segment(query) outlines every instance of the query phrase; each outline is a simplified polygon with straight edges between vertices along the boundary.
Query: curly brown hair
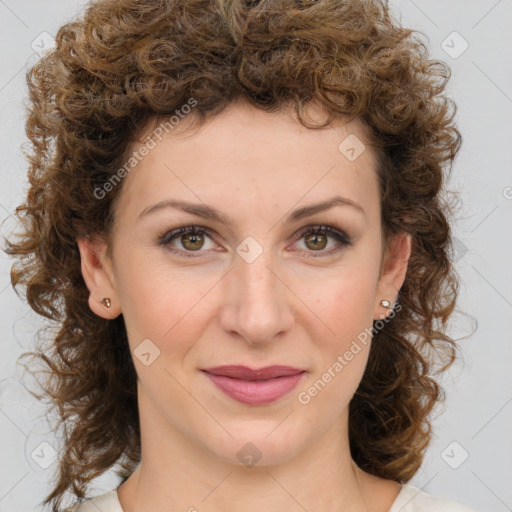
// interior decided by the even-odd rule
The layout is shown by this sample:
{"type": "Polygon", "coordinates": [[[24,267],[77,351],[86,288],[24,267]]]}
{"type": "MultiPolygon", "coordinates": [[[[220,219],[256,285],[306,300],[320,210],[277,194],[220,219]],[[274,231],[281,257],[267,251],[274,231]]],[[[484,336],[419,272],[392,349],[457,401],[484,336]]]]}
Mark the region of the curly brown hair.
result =
{"type": "Polygon", "coordinates": [[[383,233],[387,236],[403,231],[412,235],[412,250],[405,281],[399,293],[400,312],[375,333],[366,370],[350,405],[349,435],[352,457],[361,469],[385,479],[406,482],[418,471],[431,438],[431,417],[435,404],[444,400],[444,392],[434,375],[447,369],[457,357],[458,346],[445,330],[455,307],[460,282],[451,260],[452,234],[448,220],[455,207],[441,191],[460,147],[461,136],[454,123],[456,104],[443,92],[451,71],[444,62],[430,59],[420,33],[400,26],[383,0],[216,0],[101,0],[90,3],[82,16],[60,27],[54,48],[27,73],[30,98],[26,131],[31,144],[27,200],[15,209],[24,230],[7,242],[6,252],[18,258],[11,271],[12,287],[25,286],[27,302],[36,312],[58,324],[58,333],[36,352],[22,353],[40,358],[48,368],[45,395],[59,412],[58,428],[65,426],[57,484],[44,502],[57,512],[66,490],[83,499],[89,481],[119,463],[118,475],[126,478],[140,462],[141,451],[137,396],[137,376],[129,349],[123,315],[108,321],[91,312],[76,239],[81,237],[111,240],[113,205],[122,188],[122,182],[99,200],[94,191],[105,184],[124,163],[132,143],[154,116],[168,116],[192,97],[198,102],[193,111],[201,123],[241,99],[268,113],[293,106],[301,124],[319,130],[338,118],[362,120],[377,151],[383,233]],[[312,101],[323,106],[328,115],[324,124],[309,124],[302,114],[312,101]]]}

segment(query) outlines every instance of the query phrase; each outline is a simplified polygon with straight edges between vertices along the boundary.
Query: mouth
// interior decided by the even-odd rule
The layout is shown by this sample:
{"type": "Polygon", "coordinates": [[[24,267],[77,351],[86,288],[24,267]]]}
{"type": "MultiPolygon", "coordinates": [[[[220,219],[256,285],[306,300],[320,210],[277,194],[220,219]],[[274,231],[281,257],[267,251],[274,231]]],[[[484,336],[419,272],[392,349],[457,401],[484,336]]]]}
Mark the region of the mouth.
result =
{"type": "Polygon", "coordinates": [[[261,405],[273,402],[283,397],[292,391],[306,373],[304,369],[275,365],[257,369],[253,369],[243,366],[226,365],[207,369],[202,371],[218,389],[236,401],[250,405],[261,405]]]}

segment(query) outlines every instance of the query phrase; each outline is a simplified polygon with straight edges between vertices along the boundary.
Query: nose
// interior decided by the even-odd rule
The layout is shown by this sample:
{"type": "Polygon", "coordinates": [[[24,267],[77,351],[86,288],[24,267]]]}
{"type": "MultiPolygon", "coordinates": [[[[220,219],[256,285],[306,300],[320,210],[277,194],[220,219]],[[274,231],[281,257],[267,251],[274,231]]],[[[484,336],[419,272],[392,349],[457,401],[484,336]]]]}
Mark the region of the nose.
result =
{"type": "Polygon", "coordinates": [[[272,261],[271,255],[264,252],[256,260],[251,263],[246,262],[243,258],[237,256],[232,270],[226,277],[225,301],[220,312],[220,322],[223,329],[232,335],[237,335],[253,346],[263,346],[273,342],[286,333],[290,331],[295,321],[291,307],[292,293],[280,275],[272,261]]]}

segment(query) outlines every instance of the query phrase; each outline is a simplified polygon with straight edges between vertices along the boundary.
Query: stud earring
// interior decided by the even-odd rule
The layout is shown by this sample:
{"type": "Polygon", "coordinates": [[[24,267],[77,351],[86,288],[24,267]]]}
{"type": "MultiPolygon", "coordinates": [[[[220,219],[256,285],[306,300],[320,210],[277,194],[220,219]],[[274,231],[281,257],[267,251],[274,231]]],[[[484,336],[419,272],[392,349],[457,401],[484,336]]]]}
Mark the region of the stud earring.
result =
{"type": "Polygon", "coordinates": [[[111,302],[110,298],[103,298],[99,301],[107,308],[110,308],[111,304],[111,302]]]}
{"type": "Polygon", "coordinates": [[[389,300],[381,300],[380,304],[384,307],[389,308],[390,308],[391,304],[389,300]]]}

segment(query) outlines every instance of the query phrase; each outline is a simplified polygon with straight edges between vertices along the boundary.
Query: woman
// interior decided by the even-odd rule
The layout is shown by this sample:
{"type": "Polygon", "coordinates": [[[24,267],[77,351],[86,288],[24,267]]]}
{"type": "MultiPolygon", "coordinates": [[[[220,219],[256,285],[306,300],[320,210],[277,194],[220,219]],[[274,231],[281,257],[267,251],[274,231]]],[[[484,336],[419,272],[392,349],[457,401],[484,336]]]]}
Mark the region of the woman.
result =
{"type": "Polygon", "coordinates": [[[36,354],[50,368],[46,391],[60,412],[63,441],[57,484],[44,503],[58,511],[67,490],[81,500],[71,510],[112,512],[256,510],[381,512],[470,510],[448,498],[432,496],[407,483],[419,469],[431,438],[430,414],[444,395],[433,374],[435,364],[446,370],[456,357],[456,344],[444,331],[456,304],[459,282],[450,262],[450,206],[440,194],[462,139],[453,121],[455,106],[442,94],[450,72],[444,63],[429,60],[424,45],[390,16],[386,3],[378,1],[162,1],[104,0],[91,3],[81,18],[60,28],[56,47],[28,73],[31,105],[26,131],[33,145],[28,198],[16,211],[26,230],[7,249],[20,260],[11,273],[14,286],[24,285],[31,308],[59,323],[58,336],[36,354]],[[122,485],[96,498],[83,500],[88,483],[117,463],[122,485]]]}

